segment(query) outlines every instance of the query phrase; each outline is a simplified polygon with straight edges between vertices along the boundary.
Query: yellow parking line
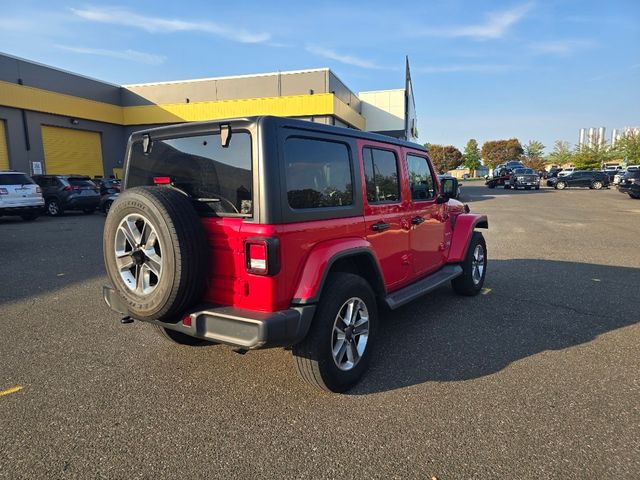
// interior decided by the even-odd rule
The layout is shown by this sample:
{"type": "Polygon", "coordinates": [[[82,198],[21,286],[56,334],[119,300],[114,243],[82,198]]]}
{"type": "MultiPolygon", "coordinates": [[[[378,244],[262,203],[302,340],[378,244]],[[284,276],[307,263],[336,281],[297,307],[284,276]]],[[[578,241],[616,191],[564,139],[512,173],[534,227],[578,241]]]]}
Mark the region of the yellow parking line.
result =
{"type": "Polygon", "coordinates": [[[13,387],[3,391],[0,391],[0,397],[5,396],[10,394],[15,393],[23,389],[25,387],[20,386],[16,386],[14,387],[13,387]]]}
{"type": "Polygon", "coordinates": [[[489,294],[492,290],[491,288],[483,288],[480,293],[483,295],[485,295],[489,294]]]}

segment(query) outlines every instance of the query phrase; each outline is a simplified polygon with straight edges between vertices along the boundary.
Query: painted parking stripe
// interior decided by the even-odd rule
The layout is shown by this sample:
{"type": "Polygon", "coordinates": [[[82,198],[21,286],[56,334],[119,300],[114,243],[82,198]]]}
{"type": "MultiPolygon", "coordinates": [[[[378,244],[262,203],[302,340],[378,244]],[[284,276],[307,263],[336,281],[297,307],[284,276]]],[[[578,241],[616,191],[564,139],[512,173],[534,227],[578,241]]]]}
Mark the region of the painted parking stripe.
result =
{"type": "Polygon", "coordinates": [[[13,387],[3,391],[0,391],[0,397],[1,397],[15,393],[23,389],[25,387],[20,386],[17,386],[13,387]]]}

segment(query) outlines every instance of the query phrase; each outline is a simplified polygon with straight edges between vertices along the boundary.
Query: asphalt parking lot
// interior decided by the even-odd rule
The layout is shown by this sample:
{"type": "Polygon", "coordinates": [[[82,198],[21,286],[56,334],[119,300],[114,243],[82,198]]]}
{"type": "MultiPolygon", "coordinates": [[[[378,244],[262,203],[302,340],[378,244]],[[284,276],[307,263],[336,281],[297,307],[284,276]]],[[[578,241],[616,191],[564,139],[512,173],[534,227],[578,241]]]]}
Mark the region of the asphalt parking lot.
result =
{"type": "Polygon", "coordinates": [[[43,218],[32,223],[0,218],[0,392],[20,385],[23,389],[0,397],[0,478],[418,478],[425,479],[494,478],[603,478],[640,478],[640,249],[640,203],[612,190],[522,191],[490,190],[473,181],[463,185],[463,199],[475,211],[489,214],[490,229],[486,234],[490,260],[484,294],[471,298],[458,297],[446,286],[385,317],[376,357],[365,380],[347,395],[323,394],[299,381],[289,352],[279,349],[237,354],[225,346],[183,347],[167,344],[146,324],[123,325],[101,300],[101,285],[106,282],[102,261],[102,214],[43,218]]]}

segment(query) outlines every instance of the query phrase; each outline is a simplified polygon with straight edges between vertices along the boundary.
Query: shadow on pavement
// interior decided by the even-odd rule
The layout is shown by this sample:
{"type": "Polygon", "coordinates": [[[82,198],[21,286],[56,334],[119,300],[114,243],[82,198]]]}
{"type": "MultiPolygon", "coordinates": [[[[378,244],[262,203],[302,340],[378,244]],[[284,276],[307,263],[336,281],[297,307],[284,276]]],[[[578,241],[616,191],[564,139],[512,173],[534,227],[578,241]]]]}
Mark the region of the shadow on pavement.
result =
{"type": "Polygon", "coordinates": [[[442,288],[397,311],[382,313],[377,348],[369,374],[349,393],[359,395],[393,390],[433,381],[460,381],[478,378],[498,372],[514,362],[547,350],[560,350],[591,341],[602,334],[637,323],[640,319],[635,304],[624,299],[637,298],[637,289],[640,284],[640,269],[546,260],[518,259],[490,261],[486,286],[492,290],[487,294],[474,297],[459,297],[449,288],[442,288]]]}
{"type": "MultiPolygon", "coordinates": [[[[105,275],[102,254],[102,232],[105,218],[103,214],[86,215],[81,213],[77,215],[72,214],[57,218],[43,216],[32,222],[25,222],[17,217],[0,219],[0,304],[33,298],[105,275]]],[[[97,290],[96,295],[101,295],[97,290]]]]}

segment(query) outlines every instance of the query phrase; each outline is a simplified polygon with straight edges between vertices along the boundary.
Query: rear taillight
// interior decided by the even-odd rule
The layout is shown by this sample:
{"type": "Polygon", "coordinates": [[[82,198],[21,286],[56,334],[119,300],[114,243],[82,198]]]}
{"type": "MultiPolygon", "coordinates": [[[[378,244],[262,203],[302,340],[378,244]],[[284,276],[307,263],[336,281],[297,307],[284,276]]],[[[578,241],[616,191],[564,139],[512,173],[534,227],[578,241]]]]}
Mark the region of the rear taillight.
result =
{"type": "Polygon", "coordinates": [[[8,190],[4,188],[0,188],[0,195],[8,195],[8,190]]]}
{"type": "Polygon", "coordinates": [[[153,180],[154,184],[157,185],[166,185],[171,184],[171,178],[169,177],[154,177],[153,180]]]}
{"type": "Polygon", "coordinates": [[[191,315],[185,315],[182,320],[182,324],[187,327],[191,327],[192,325],[192,319],[191,315]]]}
{"type": "Polygon", "coordinates": [[[74,186],[68,185],[63,188],[64,191],[75,191],[80,190],[80,187],[78,186],[74,186]]]}
{"type": "Polygon", "coordinates": [[[246,268],[247,272],[258,275],[276,275],[279,271],[279,264],[278,253],[279,241],[275,238],[250,238],[245,243],[245,254],[246,268]]]}

